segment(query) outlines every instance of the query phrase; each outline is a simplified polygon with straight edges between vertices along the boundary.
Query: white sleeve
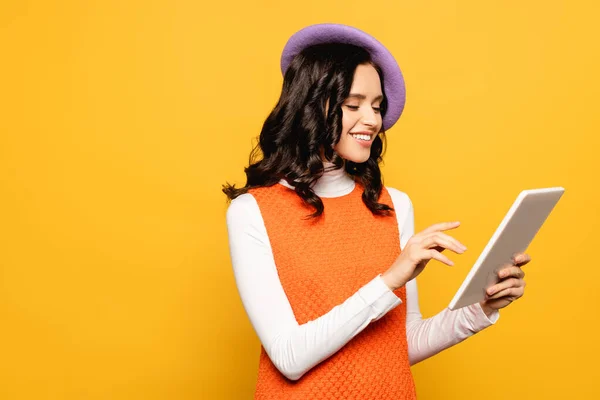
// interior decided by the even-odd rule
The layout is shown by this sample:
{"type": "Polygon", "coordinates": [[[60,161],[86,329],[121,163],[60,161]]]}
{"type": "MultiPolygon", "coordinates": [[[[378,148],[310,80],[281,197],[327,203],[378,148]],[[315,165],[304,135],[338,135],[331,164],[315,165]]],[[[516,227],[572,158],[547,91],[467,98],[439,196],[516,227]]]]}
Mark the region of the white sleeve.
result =
{"type": "MultiPolygon", "coordinates": [[[[407,312],[406,329],[410,364],[413,365],[446,349],[462,341],[496,322],[500,316],[497,310],[489,319],[482,309],[479,303],[453,311],[447,308],[431,318],[423,319],[420,312],[416,278],[406,284],[407,312]]],[[[400,244],[402,250],[414,233],[414,212],[412,202],[406,194],[393,188],[387,188],[392,198],[400,230],[400,244]]]]}
{"type": "Polygon", "coordinates": [[[291,380],[297,380],[313,367],[339,350],[371,322],[378,319],[402,302],[390,289],[379,275],[374,278],[341,304],[337,305],[324,315],[299,326],[279,278],[270,243],[260,211],[255,199],[251,194],[246,193],[232,200],[226,215],[230,252],[236,285],[246,312],[252,325],[271,360],[281,373],[291,380]]]}

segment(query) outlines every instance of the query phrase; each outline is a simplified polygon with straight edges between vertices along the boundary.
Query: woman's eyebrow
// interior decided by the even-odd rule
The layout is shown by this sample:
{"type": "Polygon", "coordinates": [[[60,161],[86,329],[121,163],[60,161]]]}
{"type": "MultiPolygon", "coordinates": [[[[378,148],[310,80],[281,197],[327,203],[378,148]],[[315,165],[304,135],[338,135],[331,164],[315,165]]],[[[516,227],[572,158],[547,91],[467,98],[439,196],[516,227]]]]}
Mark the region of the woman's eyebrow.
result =
{"type": "MultiPolygon", "coordinates": [[[[352,93],[347,97],[352,98],[357,98],[362,100],[366,99],[366,96],[362,94],[358,93],[352,93]]],[[[378,95],[380,96],[375,97],[374,101],[382,100],[383,99],[383,95],[378,95]]]]}

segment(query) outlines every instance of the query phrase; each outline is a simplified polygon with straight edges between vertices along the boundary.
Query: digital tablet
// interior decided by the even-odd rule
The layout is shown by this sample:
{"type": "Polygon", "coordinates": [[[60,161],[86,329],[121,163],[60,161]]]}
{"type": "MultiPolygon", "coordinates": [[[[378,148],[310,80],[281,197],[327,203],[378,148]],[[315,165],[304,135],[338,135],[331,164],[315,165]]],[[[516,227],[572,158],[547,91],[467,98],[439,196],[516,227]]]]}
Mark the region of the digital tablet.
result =
{"type": "Polygon", "coordinates": [[[485,300],[486,290],[500,281],[498,274],[499,270],[507,264],[512,264],[512,257],[517,253],[521,253],[525,251],[563,194],[565,189],[561,187],[525,190],[520,193],[475,263],[450,303],[449,308],[453,310],[477,303],[485,300]]]}

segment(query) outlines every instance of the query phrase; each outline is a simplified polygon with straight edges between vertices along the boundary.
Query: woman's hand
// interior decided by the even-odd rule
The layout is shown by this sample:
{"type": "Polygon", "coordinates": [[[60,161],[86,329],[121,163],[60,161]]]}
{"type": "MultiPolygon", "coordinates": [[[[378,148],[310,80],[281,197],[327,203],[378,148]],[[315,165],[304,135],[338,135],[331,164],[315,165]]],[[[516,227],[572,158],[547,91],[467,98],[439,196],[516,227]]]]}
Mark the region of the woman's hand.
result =
{"type": "Polygon", "coordinates": [[[526,284],[524,280],[525,272],[520,268],[531,261],[531,257],[524,253],[518,253],[513,258],[513,263],[506,266],[499,270],[498,275],[501,280],[495,285],[491,287],[487,290],[486,300],[480,303],[481,307],[488,316],[494,311],[505,307],[513,302],[523,296],[526,284]]]}
{"type": "Polygon", "coordinates": [[[440,252],[449,249],[461,255],[467,248],[457,240],[442,232],[456,228],[461,224],[458,222],[448,222],[433,225],[419,233],[412,236],[409,240],[399,256],[392,265],[382,276],[386,284],[393,290],[403,286],[409,281],[413,279],[420,274],[431,259],[435,259],[452,267],[453,262],[440,252]]]}

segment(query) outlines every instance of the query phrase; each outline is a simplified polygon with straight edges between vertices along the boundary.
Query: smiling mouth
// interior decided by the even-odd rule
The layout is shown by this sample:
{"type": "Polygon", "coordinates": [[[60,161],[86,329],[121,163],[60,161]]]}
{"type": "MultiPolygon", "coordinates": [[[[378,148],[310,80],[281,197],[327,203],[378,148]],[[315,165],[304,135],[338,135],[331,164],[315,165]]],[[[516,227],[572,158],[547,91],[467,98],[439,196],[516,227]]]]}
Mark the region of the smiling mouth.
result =
{"type": "Polygon", "coordinates": [[[360,141],[368,142],[372,140],[373,136],[374,135],[366,134],[351,134],[353,133],[349,134],[356,139],[360,141]]]}
{"type": "Polygon", "coordinates": [[[373,135],[370,135],[366,133],[351,133],[350,136],[351,136],[355,139],[360,140],[364,140],[362,141],[369,142],[373,137],[373,135]]]}

